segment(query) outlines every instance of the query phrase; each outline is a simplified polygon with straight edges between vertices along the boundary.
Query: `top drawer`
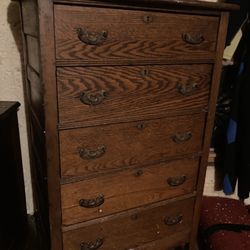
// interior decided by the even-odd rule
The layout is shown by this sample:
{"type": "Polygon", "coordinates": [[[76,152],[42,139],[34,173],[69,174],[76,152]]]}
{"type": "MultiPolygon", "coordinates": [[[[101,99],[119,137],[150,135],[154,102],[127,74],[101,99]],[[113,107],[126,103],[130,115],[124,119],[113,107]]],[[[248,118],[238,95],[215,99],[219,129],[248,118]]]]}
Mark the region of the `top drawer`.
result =
{"type": "Polygon", "coordinates": [[[132,60],[159,60],[208,59],[213,59],[215,50],[219,18],[204,16],[184,14],[154,12],[88,7],[55,5],[55,24],[56,46],[56,58],[59,60],[84,60],[89,63],[97,61],[103,63],[110,61],[119,60],[124,62],[132,60]]]}

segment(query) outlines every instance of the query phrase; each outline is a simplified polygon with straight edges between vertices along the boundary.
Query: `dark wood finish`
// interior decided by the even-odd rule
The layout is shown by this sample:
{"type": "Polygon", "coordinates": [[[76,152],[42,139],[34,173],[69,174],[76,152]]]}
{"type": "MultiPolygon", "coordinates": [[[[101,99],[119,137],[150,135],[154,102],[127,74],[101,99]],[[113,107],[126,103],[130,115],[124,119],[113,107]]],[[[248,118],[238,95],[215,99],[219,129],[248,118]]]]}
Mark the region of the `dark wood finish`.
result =
{"type": "Polygon", "coordinates": [[[215,111],[216,109],[217,97],[219,89],[219,85],[221,76],[221,73],[223,54],[226,39],[227,29],[229,14],[225,12],[221,13],[220,27],[218,35],[217,57],[216,62],[214,68],[212,83],[212,87],[211,91],[214,94],[210,96],[209,109],[206,125],[205,132],[204,144],[203,149],[204,147],[204,153],[201,160],[201,164],[197,186],[198,193],[196,202],[195,207],[195,214],[192,232],[191,239],[191,243],[190,248],[194,250],[195,243],[198,227],[199,218],[201,207],[201,201],[206,173],[207,161],[209,153],[210,141],[212,134],[214,122],[215,111]]]}
{"type": "Polygon", "coordinates": [[[56,55],[58,60],[63,59],[72,60],[76,59],[88,61],[104,61],[133,60],[138,58],[148,60],[157,59],[161,58],[165,60],[172,58],[178,59],[189,58],[197,58],[212,59],[216,44],[216,31],[218,28],[218,17],[182,15],[137,11],[119,10],[100,8],[84,7],[57,5],[55,9],[56,47],[56,55]],[[94,45],[90,45],[85,43],[80,40],[76,31],[79,27],[89,34],[96,32],[93,36],[97,36],[103,31],[107,31],[107,37],[102,44],[94,45]],[[183,34],[188,34],[195,38],[199,33],[204,37],[204,41],[197,44],[191,44],[186,42],[182,39],[183,34]],[[150,21],[143,20],[148,17],[150,21]]]}
{"type": "Polygon", "coordinates": [[[54,35],[53,3],[49,0],[38,0],[38,9],[40,10],[38,14],[39,22],[40,49],[41,73],[41,80],[44,87],[44,93],[45,91],[44,99],[45,121],[46,145],[48,184],[49,209],[51,249],[56,250],[62,249],[61,219],[60,183],[59,168],[59,156],[57,124],[58,124],[57,109],[57,103],[56,96],[57,92],[56,87],[56,78],[55,57],[54,50],[55,52],[54,35]]]}
{"type": "Polygon", "coordinates": [[[27,97],[29,116],[32,166],[35,170],[33,175],[37,204],[38,217],[43,231],[50,233],[51,246],[46,248],[53,250],[84,249],[79,245],[84,242],[95,248],[103,244],[101,249],[151,249],[161,250],[170,249],[190,243],[190,250],[194,249],[199,216],[201,198],[219,83],[221,65],[228,15],[228,10],[238,9],[236,5],[189,0],[133,0],[114,1],[88,0],[20,0],[22,6],[24,47],[26,48],[25,58],[27,97]],[[171,212],[175,217],[164,221],[166,212],[171,212]],[[104,243],[98,236],[105,236],[104,243]],[[183,215],[184,221],[178,225],[183,215]]]}
{"type": "MultiPolygon", "coordinates": [[[[151,6],[151,8],[156,8],[160,6],[164,9],[169,9],[174,8],[180,11],[184,9],[189,9],[193,11],[197,10],[200,11],[204,9],[206,10],[213,9],[218,11],[219,10],[228,10],[226,11],[234,10],[238,10],[239,6],[235,4],[231,4],[227,3],[226,4],[224,0],[218,0],[220,1],[215,3],[213,2],[198,0],[121,0],[123,1],[119,1],[120,6],[124,6],[124,4],[127,8],[133,6],[140,6],[138,7],[142,8],[145,6],[151,6]]],[[[58,3],[82,4],[83,4],[95,6],[107,6],[111,5],[111,6],[119,4],[114,0],[107,1],[95,0],[96,1],[90,0],[53,0],[53,2],[58,3]]],[[[20,0],[23,1],[25,0],[20,0]]]]}
{"type": "Polygon", "coordinates": [[[200,111],[207,106],[211,78],[212,65],[201,65],[142,66],[100,67],[94,67],[74,68],[68,67],[62,68],[58,68],[57,73],[59,112],[60,123],[73,123],[81,121],[84,124],[98,124],[142,119],[163,116],[167,114],[177,114],[189,110],[196,109],[200,111]],[[97,98],[102,92],[105,98],[98,104],[94,105],[82,103],[81,99],[81,95],[92,95],[97,98]]]}
{"type": "Polygon", "coordinates": [[[2,206],[1,211],[0,244],[0,249],[8,250],[23,249],[24,247],[24,241],[27,235],[27,214],[26,209],[24,185],[22,163],[20,145],[19,133],[17,115],[17,110],[20,104],[16,102],[4,102],[0,101],[0,148],[1,170],[1,175],[2,175],[0,187],[1,193],[1,202],[2,206]]]}
{"type": "Polygon", "coordinates": [[[61,176],[75,176],[83,175],[87,176],[91,174],[108,172],[118,168],[122,169],[131,166],[138,166],[152,163],[180,155],[197,152],[201,151],[204,121],[204,114],[198,114],[198,115],[170,118],[111,125],[85,128],[81,129],[60,131],[60,138],[61,170],[61,176]],[[79,149],[88,149],[92,151],[97,150],[102,145],[106,146],[106,151],[101,157],[94,159],[87,159],[80,157],[79,149]],[[179,143],[174,141],[175,135],[181,135],[192,132],[192,137],[185,141],[179,143]]]}
{"type": "Polygon", "coordinates": [[[199,163],[198,159],[186,159],[172,162],[162,163],[143,168],[137,168],[119,173],[105,175],[101,177],[65,185],[62,186],[62,207],[63,225],[66,225],[76,223],[94,218],[102,217],[109,214],[132,208],[170,198],[193,192],[195,187],[197,170],[199,163]],[[84,208],[79,205],[79,201],[82,199],[92,199],[97,197],[103,195],[105,200],[102,205],[92,208],[84,208]],[[176,186],[171,186],[168,182],[170,178],[180,179],[181,177],[185,176],[183,183],[182,182],[176,186]]]}
{"type": "Polygon", "coordinates": [[[90,225],[75,230],[64,232],[63,236],[64,244],[64,249],[67,250],[79,249],[81,243],[86,242],[95,242],[98,237],[103,238],[104,242],[101,249],[105,250],[128,249],[135,249],[140,246],[157,240],[161,240],[165,237],[174,236],[176,233],[185,232],[190,229],[193,213],[193,199],[189,199],[183,201],[177,202],[173,204],[169,204],[142,211],[137,211],[131,212],[124,216],[120,216],[119,218],[107,220],[103,219],[97,224],[90,225]],[[182,214],[182,222],[170,226],[165,224],[165,219],[169,217],[172,218],[177,216],[182,214]]]}

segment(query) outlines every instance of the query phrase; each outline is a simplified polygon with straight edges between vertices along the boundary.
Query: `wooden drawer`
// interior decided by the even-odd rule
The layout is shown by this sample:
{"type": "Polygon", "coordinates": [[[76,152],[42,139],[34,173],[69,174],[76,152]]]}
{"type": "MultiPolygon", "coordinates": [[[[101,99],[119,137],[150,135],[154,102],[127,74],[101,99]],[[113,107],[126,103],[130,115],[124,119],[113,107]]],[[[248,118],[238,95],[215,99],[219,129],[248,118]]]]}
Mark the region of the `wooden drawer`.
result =
{"type": "Polygon", "coordinates": [[[70,184],[63,185],[61,189],[62,203],[62,218],[64,225],[72,224],[103,216],[124,210],[129,209],[185,194],[192,192],[195,188],[197,174],[199,163],[199,159],[185,159],[172,162],[162,163],[143,168],[139,168],[122,172],[105,175],[96,178],[70,184]]]}
{"type": "Polygon", "coordinates": [[[144,249],[138,247],[159,240],[164,242],[164,238],[169,238],[181,232],[185,232],[189,230],[192,222],[194,203],[194,198],[185,200],[148,209],[138,210],[134,210],[127,213],[109,218],[104,218],[94,222],[87,224],[79,229],[63,232],[64,250],[78,250],[81,244],[84,245],[90,244],[103,245],[99,248],[103,250],[132,249],[144,249]]]}
{"type": "Polygon", "coordinates": [[[85,7],[61,5],[55,5],[55,27],[56,49],[56,58],[60,60],[81,60],[89,63],[100,60],[103,64],[113,60],[168,60],[213,59],[216,45],[217,33],[219,21],[219,17],[211,16],[204,16],[185,14],[167,13],[103,8],[85,7]]]}
{"type": "Polygon", "coordinates": [[[113,125],[100,126],[60,131],[61,175],[65,177],[85,175],[85,176],[97,173],[102,173],[131,166],[140,166],[144,164],[149,164],[176,156],[192,153],[196,153],[201,149],[205,114],[202,113],[183,116],[129,123],[125,123],[113,125]]]}
{"type": "Polygon", "coordinates": [[[79,121],[87,125],[143,119],[163,115],[176,113],[194,109],[201,109],[207,106],[212,70],[212,65],[180,65],[146,66],[94,67],[72,67],[58,68],[57,73],[59,113],[60,123],[73,123],[79,121]]]}

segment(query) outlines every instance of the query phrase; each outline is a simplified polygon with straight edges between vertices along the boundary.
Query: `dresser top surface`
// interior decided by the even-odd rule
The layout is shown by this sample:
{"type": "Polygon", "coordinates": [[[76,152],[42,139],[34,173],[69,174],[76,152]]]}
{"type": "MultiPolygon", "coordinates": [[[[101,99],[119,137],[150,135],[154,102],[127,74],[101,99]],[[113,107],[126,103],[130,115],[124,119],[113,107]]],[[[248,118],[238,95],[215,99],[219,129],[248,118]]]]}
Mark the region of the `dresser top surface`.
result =
{"type": "Polygon", "coordinates": [[[135,5],[146,6],[148,5],[153,6],[155,5],[156,7],[160,5],[164,8],[164,7],[189,8],[197,8],[219,10],[227,10],[225,11],[236,10],[240,8],[237,4],[233,4],[227,3],[223,0],[219,0],[218,2],[214,2],[201,0],[119,0],[121,1],[113,0],[52,0],[53,2],[58,3],[76,3],[97,4],[101,4],[106,5],[104,4],[126,5],[135,5]]]}

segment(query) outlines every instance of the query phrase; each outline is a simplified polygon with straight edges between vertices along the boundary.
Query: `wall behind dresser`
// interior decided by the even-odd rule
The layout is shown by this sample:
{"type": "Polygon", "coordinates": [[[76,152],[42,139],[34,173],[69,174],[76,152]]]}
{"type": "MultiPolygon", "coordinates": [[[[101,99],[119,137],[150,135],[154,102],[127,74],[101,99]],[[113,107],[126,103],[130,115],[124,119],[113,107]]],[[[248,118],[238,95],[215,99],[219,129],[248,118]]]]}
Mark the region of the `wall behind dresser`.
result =
{"type": "Polygon", "coordinates": [[[30,215],[34,212],[33,204],[31,181],[29,157],[28,152],[27,131],[25,114],[24,99],[23,89],[22,68],[20,53],[22,49],[21,46],[22,42],[21,41],[20,24],[19,11],[17,2],[11,2],[11,0],[0,0],[0,33],[1,31],[0,40],[0,100],[8,100],[19,101],[21,104],[20,110],[18,112],[18,117],[19,123],[22,154],[23,164],[24,170],[25,186],[27,205],[27,210],[30,215]]]}

